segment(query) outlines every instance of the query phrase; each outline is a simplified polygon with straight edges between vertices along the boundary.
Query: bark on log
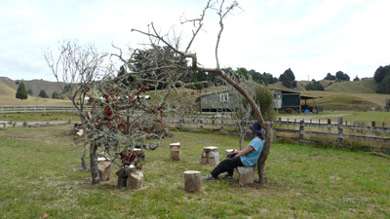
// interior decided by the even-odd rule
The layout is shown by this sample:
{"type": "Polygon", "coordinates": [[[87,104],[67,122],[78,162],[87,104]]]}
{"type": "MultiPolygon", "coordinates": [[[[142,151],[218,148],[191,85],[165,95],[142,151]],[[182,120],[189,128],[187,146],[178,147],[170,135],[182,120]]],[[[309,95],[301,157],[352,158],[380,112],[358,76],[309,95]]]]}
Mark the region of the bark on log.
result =
{"type": "Polygon", "coordinates": [[[137,170],[133,172],[130,172],[127,179],[127,188],[135,190],[138,190],[142,188],[143,176],[144,178],[143,172],[141,170],[137,170]]]}
{"type": "Polygon", "coordinates": [[[116,174],[118,177],[117,183],[117,187],[120,189],[122,188],[126,188],[127,186],[127,180],[128,176],[126,172],[127,171],[123,171],[125,170],[121,168],[121,169],[116,172],[116,174]]]}
{"type": "Polygon", "coordinates": [[[240,166],[237,168],[239,175],[239,184],[242,185],[250,184],[254,183],[254,167],[244,167],[240,166]]]}
{"type": "Polygon", "coordinates": [[[189,193],[200,192],[202,187],[201,180],[201,173],[198,171],[196,171],[188,170],[184,172],[184,188],[185,192],[189,193]]]}
{"type": "Polygon", "coordinates": [[[111,178],[111,162],[109,161],[99,161],[98,164],[98,168],[100,179],[100,181],[109,181],[111,178]]]}

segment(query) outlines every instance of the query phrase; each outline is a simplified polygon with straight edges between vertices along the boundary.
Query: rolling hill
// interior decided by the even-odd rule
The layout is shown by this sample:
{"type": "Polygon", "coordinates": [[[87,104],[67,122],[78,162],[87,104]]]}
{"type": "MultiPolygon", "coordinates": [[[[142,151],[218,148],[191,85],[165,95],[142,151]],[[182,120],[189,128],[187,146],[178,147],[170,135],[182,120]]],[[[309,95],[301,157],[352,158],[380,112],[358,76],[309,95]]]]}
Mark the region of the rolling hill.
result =
{"type": "MultiPolygon", "coordinates": [[[[22,100],[15,98],[17,87],[16,82],[8,78],[0,77],[0,105],[71,105],[71,102],[68,100],[62,100],[46,98],[42,98],[29,95],[28,99],[22,100]]],[[[49,96],[52,94],[47,92],[55,89],[56,83],[52,82],[43,81],[38,84],[35,79],[34,81],[24,81],[28,90],[29,86],[27,84],[28,82],[30,86],[37,90],[36,93],[39,93],[40,89],[45,89],[49,96]]]]}
{"type": "MultiPolygon", "coordinates": [[[[41,89],[45,90],[45,91],[50,98],[52,94],[55,90],[56,91],[60,93],[61,88],[64,86],[64,83],[58,82],[53,82],[42,80],[31,80],[27,81],[24,81],[27,90],[30,89],[33,91],[33,96],[38,96],[39,93],[41,89]]],[[[18,85],[17,82],[21,80],[14,81],[6,77],[0,77],[0,83],[4,84],[13,89],[17,90],[18,85]]]]}

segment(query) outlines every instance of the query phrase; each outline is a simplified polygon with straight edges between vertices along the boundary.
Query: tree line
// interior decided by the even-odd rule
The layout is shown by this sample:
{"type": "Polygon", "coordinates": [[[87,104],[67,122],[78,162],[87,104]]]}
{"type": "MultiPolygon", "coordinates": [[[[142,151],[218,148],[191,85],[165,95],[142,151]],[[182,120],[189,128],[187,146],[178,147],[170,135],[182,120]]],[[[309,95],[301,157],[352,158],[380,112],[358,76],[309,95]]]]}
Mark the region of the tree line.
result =
{"type": "MultiPolygon", "coordinates": [[[[31,88],[27,89],[25,85],[23,80],[19,81],[21,82],[17,81],[16,80],[16,84],[18,84],[18,87],[15,96],[18,99],[24,100],[28,98],[29,94],[31,96],[33,96],[33,92],[31,88]]],[[[51,96],[52,99],[64,99],[65,97],[63,94],[56,91],[54,91],[51,96]]],[[[44,98],[50,98],[44,89],[41,89],[38,95],[39,97],[44,98]]],[[[65,85],[66,88],[69,85],[65,85]]]]}

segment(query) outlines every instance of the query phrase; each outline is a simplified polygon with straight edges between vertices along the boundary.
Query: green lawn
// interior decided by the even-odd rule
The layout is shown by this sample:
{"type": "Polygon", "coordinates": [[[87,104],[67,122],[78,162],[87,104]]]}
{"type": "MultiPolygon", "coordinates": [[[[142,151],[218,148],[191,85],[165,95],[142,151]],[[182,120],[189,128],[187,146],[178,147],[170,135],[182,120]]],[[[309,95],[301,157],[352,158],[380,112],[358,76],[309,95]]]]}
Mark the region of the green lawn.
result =
{"type": "Polygon", "coordinates": [[[65,125],[36,129],[18,128],[0,131],[0,212],[1,218],[39,218],[45,213],[54,218],[160,218],[258,218],[262,217],[273,218],[299,217],[304,218],[358,218],[390,218],[390,177],[389,160],[360,152],[353,152],[337,149],[324,149],[303,145],[273,144],[266,168],[267,183],[263,188],[258,185],[241,187],[236,180],[221,180],[213,182],[203,182],[203,191],[198,194],[188,194],[183,191],[184,183],[183,174],[184,170],[199,170],[204,175],[210,172],[214,166],[208,165],[200,165],[200,156],[204,146],[219,146],[221,156],[224,150],[237,145],[238,137],[211,133],[174,132],[174,137],[163,141],[162,146],[154,151],[146,151],[146,159],[143,170],[145,176],[142,190],[136,191],[116,189],[115,180],[95,186],[90,186],[90,173],[72,169],[78,168],[81,148],[74,145],[70,137],[63,134],[68,130],[65,125]],[[169,143],[178,141],[182,143],[181,161],[175,162],[169,160],[169,143]]]}

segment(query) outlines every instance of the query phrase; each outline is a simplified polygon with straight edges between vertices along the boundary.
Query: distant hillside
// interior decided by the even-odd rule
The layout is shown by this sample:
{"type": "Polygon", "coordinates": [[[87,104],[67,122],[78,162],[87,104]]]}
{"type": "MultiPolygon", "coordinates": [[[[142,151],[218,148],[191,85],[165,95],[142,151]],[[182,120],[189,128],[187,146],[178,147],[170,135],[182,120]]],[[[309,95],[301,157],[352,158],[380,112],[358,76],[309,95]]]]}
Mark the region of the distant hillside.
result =
{"type": "MultiPolygon", "coordinates": [[[[377,86],[373,78],[369,78],[364,80],[358,81],[339,82],[327,80],[322,80],[320,81],[321,85],[325,88],[325,91],[335,92],[350,93],[368,93],[373,94],[371,93],[376,93],[377,86]]],[[[297,87],[293,89],[293,90],[301,92],[305,92],[306,91],[305,86],[310,82],[306,81],[298,81],[297,83],[297,87]]],[[[283,86],[281,82],[276,82],[278,83],[270,84],[269,86],[270,88],[277,89],[287,89],[287,88],[283,86]]]]}
{"type": "MultiPolygon", "coordinates": [[[[30,89],[33,91],[33,96],[38,96],[41,89],[45,90],[45,91],[50,98],[52,94],[55,90],[56,91],[60,93],[61,89],[64,85],[64,83],[53,82],[42,80],[25,80],[24,82],[27,90],[30,89]]],[[[16,90],[18,86],[17,81],[12,80],[6,77],[0,77],[0,83],[7,85],[7,86],[16,90]]]]}
{"type": "Polygon", "coordinates": [[[351,82],[353,81],[345,82],[335,82],[325,89],[327,91],[337,92],[352,93],[376,93],[377,85],[372,77],[371,79],[367,79],[358,81],[351,82]]]}
{"type": "MultiPolygon", "coordinates": [[[[71,105],[71,102],[68,100],[59,100],[47,98],[42,98],[29,95],[27,100],[16,99],[15,94],[16,96],[16,91],[18,86],[13,80],[4,77],[0,77],[0,105],[71,105]]],[[[26,81],[25,82],[27,89],[30,88],[27,84],[30,82],[31,88],[35,94],[39,94],[40,89],[45,89],[47,93],[50,97],[51,95],[50,91],[54,91],[57,86],[56,83],[52,82],[35,80],[31,81],[26,81]],[[37,81],[40,82],[41,83],[37,83],[37,81]],[[35,93],[34,89],[36,90],[35,93]]]]}

